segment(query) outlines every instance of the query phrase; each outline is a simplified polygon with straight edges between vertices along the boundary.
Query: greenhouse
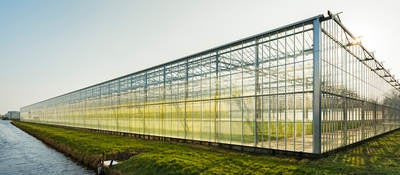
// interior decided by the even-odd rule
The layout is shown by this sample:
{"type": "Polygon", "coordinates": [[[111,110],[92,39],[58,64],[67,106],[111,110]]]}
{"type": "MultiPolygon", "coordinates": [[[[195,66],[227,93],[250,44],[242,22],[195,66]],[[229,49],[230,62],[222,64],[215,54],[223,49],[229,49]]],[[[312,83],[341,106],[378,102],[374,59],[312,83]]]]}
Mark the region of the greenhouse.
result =
{"type": "Polygon", "coordinates": [[[364,48],[361,43],[341,22],[338,15],[329,14],[328,16],[319,15],[272,30],[220,46],[176,60],[62,95],[21,108],[21,117],[23,121],[144,135],[178,139],[189,141],[197,141],[241,147],[319,154],[327,152],[400,128],[400,84],[369,51],[364,48]]]}

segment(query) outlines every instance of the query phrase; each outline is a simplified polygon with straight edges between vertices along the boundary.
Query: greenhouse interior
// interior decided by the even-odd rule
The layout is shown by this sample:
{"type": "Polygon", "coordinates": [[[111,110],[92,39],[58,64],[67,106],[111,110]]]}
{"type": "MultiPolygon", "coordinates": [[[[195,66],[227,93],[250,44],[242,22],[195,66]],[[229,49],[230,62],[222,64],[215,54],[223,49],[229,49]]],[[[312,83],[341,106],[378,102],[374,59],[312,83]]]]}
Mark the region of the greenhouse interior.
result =
{"type": "Polygon", "coordinates": [[[20,108],[22,121],[65,126],[180,139],[191,141],[200,141],[244,147],[316,154],[326,153],[346,146],[400,128],[400,83],[383,66],[342,23],[338,15],[331,14],[316,16],[275,29],[188,56],[163,64],[62,95],[20,108]]]}

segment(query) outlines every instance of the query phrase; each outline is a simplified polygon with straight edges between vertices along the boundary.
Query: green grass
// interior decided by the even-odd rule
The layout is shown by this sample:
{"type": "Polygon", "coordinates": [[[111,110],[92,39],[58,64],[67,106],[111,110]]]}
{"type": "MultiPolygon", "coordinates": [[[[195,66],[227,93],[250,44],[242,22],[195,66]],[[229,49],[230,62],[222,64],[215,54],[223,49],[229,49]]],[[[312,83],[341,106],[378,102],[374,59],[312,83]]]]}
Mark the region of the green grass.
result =
{"type": "Polygon", "coordinates": [[[400,131],[396,131],[386,136],[371,141],[355,148],[345,151],[340,152],[318,160],[287,158],[265,155],[254,155],[210,147],[204,147],[204,146],[141,140],[117,136],[105,135],[75,130],[21,122],[14,122],[18,126],[33,132],[37,135],[68,146],[73,150],[82,153],[94,155],[100,155],[104,151],[109,154],[128,150],[136,155],[111,168],[111,173],[116,174],[395,174],[400,172],[400,144],[398,141],[400,137],[400,131]]]}

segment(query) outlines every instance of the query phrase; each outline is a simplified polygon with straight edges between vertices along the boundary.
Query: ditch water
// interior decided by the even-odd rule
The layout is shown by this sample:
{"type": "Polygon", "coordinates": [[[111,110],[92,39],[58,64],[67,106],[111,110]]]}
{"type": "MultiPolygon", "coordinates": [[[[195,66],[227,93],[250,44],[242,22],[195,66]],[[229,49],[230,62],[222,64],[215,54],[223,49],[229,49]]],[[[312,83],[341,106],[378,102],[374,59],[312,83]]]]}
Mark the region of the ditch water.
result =
{"type": "Polygon", "coordinates": [[[75,162],[61,153],[49,147],[40,141],[16,127],[8,121],[0,120],[0,175],[72,175],[92,175],[96,172],[80,165],[75,162]]]}

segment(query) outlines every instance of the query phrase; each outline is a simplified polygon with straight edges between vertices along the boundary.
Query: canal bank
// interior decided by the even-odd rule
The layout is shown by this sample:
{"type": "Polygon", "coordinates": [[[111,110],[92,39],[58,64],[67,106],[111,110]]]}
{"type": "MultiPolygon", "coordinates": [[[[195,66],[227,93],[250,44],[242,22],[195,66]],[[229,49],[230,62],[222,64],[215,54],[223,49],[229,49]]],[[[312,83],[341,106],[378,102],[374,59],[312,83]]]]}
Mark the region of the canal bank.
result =
{"type": "Polygon", "coordinates": [[[57,141],[49,137],[46,137],[43,132],[39,132],[39,131],[22,124],[19,122],[15,122],[11,123],[20,129],[33,136],[44,143],[48,145],[67,156],[70,157],[79,163],[95,171],[97,167],[97,163],[101,160],[101,155],[94,155],[81,152],[79,152],[75,149],[73,149],[66,144],[62,142],[57,141]]]}
{"type": "Polygon", "coordinates": [[[241,153],[215,148],[192,145],[173,143],[166,143],[158,141],[148,141],[119,136],[87,132],[70,128],[63,128],[46,125],[35,124],[20,122],[15,122],[15,125],[34,135],[42,140],[47,140],[48,144],[56,145],[61,148],[64,153],[73,157],[78,161],[91,166],[100,158],[104,151],[107,159],[116,159],[125,158],[117,165],[112,167],[108,173],[111,174],[352,174],[395,174],[400,171],[400,144],[397,142],[400,137],[400,131],[396,131],[383,137],[373,140],[354,148],[317,160],[300,159],[270,156],[266,155],[253,155],[241,153]]]}
{"type": "Polygon", "coordinates": [[[51,174],[54,175],[77,174],[88,175],[95,174],[95,172],[79,164],[57,151],[49,147],[40,141],[38,140],[14,126],[7,120],[0,120],[0,174],[5,175],[24,175],[28,174],[33,175],[51,174]]]}

